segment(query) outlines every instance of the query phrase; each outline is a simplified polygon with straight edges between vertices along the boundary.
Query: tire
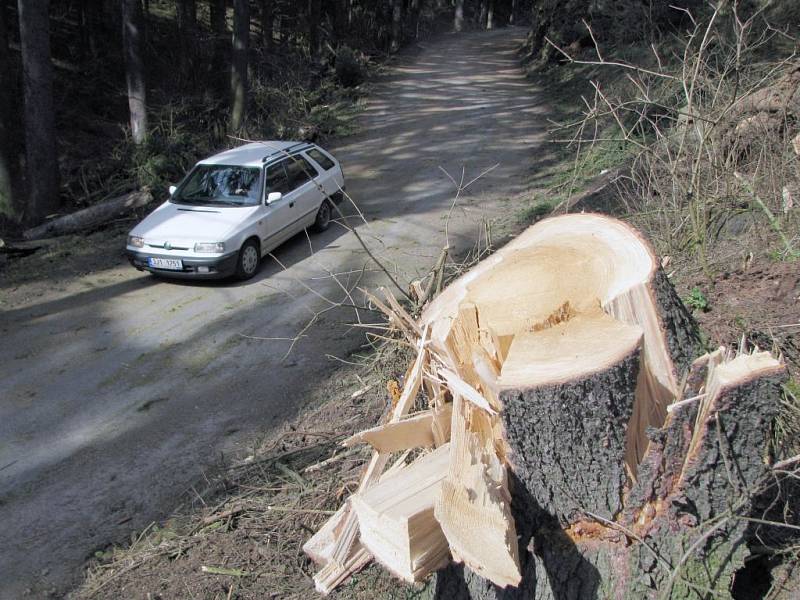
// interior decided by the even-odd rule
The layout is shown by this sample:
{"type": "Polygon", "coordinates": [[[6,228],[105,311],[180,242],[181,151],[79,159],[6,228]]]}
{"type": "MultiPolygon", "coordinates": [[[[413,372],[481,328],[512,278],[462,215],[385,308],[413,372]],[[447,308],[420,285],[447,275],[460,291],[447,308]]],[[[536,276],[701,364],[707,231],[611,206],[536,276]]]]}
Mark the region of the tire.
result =
{"type": "Polygon", "coordinates": [[[317,213],[312,229],[315,232],[319,233],[327,230],[330,224],[332,212],[332,208],[330,203],[326,198],[322,203],[317,213]]]}
{"type": "Polygon", "coordinates": [[[258,244],[255,240],[251,239],[245,242],[241,248],[238,255],[235,276],[238,280],[246,280],[251,278],[257,273],[260,262],[260,253],[258,244]]]}

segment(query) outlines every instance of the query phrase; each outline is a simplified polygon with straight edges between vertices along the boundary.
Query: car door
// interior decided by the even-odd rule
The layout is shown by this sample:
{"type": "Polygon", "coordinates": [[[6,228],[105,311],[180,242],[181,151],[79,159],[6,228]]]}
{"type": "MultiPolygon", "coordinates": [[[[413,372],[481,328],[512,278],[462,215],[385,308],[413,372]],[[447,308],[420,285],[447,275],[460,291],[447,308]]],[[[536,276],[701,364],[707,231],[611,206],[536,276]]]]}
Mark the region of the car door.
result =
{"type": "Polygon", "coordinates": [[[292,196],[286,169],[286,163],[291,159],[284,159],[267,166],[266,172],[263,201],[265,205],[263,211],[264,216],[259,221],[259,234],[261,238],[262,253],[269,252],[292,234],[292,226],[296,220],[299,212],[292,196]],[[266,205],[266,200],[271,192],[279,192],[283,195],[281,199],[266,205]]]}
{"type": "Polygon", "coordinates": [[[321,172],[317,180],[323,188],[328,196],[333,196],[340,191],[340,186],[343,185],[343,181],[337,181],[337,177],[341,170],[336,168],[336,164],[332,157],[325,153],[317,146],[306,151],[306,153],[319,168],[321,172]]]}
{"type": "Polygon", "coordinates": [[[318,175],[317,169],[302,155],[298,154],[289,158],[286,164],[286,169],[292,196],[298,208],[298,221],[292,229],[298,232],[312,223],[321,204],[324,195],[314,180],[318,175]]]}

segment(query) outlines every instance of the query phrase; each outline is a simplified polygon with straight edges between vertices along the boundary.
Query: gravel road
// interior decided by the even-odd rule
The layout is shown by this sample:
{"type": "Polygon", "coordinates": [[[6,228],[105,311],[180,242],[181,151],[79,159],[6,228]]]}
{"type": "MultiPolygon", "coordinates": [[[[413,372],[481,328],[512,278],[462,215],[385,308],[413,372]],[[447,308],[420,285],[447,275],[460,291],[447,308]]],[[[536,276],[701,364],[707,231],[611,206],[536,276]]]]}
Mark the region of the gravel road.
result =
{"type": "MultiPolygon", "coordinates": [[[[327,311],[284,359],[289,343],[279,339],[295,337],[313,314],[328,305],[319,296],[340,300],[343,293],[327,273],[336,272],[345,283],[356,281],[348,272],[369,267],[360,285],[378,285],[386,278],[372,267],[352,233],[334,224],[325,234],[295,237],[275,253],[285,268],[269,261],[254,280],[243,283],[172,283],[131,269],[115,251],[104,267],[59,280],[33,279],[17,284],[0,281],[0,598],[62,596],[81,576],[81,563],[97,550],[123,540],[169,512],[220,458],[246,450],[247,441],[305,408],[310,389],[324,381],[337,365],[325,355],[343,356],[360,343],[360,332],[345,325],[354,319],[352,311],[327,311]]],[[[376,81],[357,134],[330,146],[344,166],[348,189],[367,217],[358,231],[403,283],[428,271],[445,241],[445,221],[456,189],[442,169],[465,183],[493,165],[499,165],[465,191],[448,224],[449,242],[458,251],[473,245],[482,219],[514,211],[507,200],[524,189],[544,136],[543,99],[518,69],[514,52],[526,33],[520,28],[440,37],[405,53],[376,81]]],[[[65,257],[65,271],[81,271],[76,258],[65,257]]]]}

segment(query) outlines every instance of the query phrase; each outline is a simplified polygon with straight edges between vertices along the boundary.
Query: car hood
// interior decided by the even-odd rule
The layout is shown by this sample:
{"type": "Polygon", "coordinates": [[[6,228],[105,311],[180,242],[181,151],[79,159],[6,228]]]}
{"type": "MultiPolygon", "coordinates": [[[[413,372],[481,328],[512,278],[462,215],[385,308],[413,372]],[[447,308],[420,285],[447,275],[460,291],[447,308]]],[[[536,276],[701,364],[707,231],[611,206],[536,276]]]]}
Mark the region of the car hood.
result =
{"type": "Polygon", "coordinates": [[[204,241],[213,242],[224,241],[257,210],[257,206],[238,207],[220,206],[201,206],[180,204],[166,202],[148,216],[131,231],[131,235],[143,237],[146,243],[158,242],[157,243],[181,241],[193,242],[204,241]]]}

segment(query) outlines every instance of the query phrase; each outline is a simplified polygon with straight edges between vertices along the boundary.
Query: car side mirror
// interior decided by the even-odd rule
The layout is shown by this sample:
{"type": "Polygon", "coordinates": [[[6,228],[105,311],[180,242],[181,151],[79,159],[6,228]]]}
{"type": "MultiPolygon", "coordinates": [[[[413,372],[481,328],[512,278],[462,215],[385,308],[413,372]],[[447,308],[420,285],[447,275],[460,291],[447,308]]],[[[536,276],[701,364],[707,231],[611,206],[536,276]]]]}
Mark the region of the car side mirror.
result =
{"type": "Polygon", "coordinates": [[[168,189],[170,196],[173,196],[177,188],[175,185],[170,185],[168,189]]]}
{"type": "Polygon", "coordinates": [[[282,197],[282,193],[280,192],[270,192],[267,197],[266,204],[270,204],[279,201],[282,197]]]}

